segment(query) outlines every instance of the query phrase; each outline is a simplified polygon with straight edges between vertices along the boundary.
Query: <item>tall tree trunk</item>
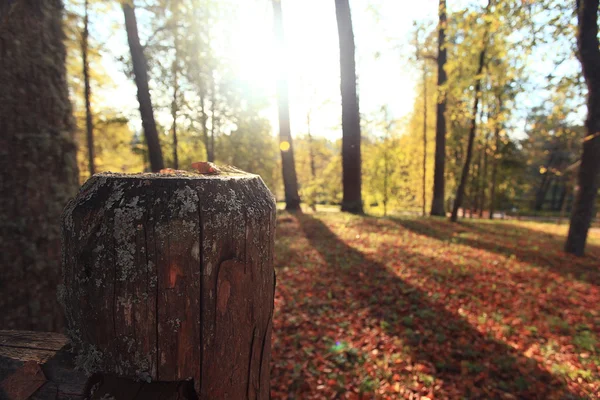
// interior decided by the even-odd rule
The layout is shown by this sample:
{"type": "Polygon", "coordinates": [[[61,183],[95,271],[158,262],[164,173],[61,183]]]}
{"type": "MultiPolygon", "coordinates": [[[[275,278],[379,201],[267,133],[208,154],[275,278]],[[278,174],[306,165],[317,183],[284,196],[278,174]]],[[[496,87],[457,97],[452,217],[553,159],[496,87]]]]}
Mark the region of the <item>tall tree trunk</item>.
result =
{"type": "Polygon", "coordinates": [[[446,0],[439,0],[438,46],[438,58],[437,56],[438,67],[436,125],[436,134],[435,157],[434,172],[433,195],[431,210],[431,215],[445,216],[445,209],[444,205],[445,193],[445,175],[444,177],[445,163],[446,131],[445,111],[446,109],[446,96],[444,87],[447,79],[446,73],[444,69],[447,58],[447,54],[445,42],[446,16],[446,0]]]}
{"type": "MultiPolygon", "coordinates": [[[[569,193],[572,189],[574,197],[576,194],[575,189],[573,184],[575,177],[573,176],[565,176],[565,182],[564,195],[561,201],[561,207],[559,217],[557,223],[561,224],[566,212],[567,206],[569,193]]],[[[566,173],[570,175],[569,171],[566,173]]]]}
{"type": "Polygon", "coordinates": [[[298,188],[294,157],[294,151],[291,133],[289,111],[287,75],[285,59],[285,41],[283,27],[283,20],[281,2],[280,0],[273,0],[274,20],[275,35],[277,40],[278,58],[279,62],[277,85],[279,125],[279,130],[280,150],[282,162],[282,170],[284,186],[284,190],[287,210],[300,210],[300,198],[298,192],[298,188]]]}
{"type": "Polygon", "coordinates": [[[487,163],[488,165],[487,156],[487,151],[488,143],[489,139],[487,133],[483,144],[482,155],[482,172],[480,177],[479,188],[480,188],[479,203],[478,207],[479,209],[479,217],[483,219],[483,214],[485,206],[486,200],[486,194],[487,172],[487,163]]]}
{"type": "Polygon", "coordinates": [[[139,105],[143,128],[147,143],[151,170],[157,172],[164,168],[164,164],[159,139],[158,133],[154,117],[153,110],[149,88],[146,59],[139,38],[137,24],[133,2],[126,1],[122,3],[125,20],[125,24],[131,55],[139,105]]]}
{"type": "Polygon", "coordinates": [[[473,107],[473,111],[470,128],[467,147],[466,156],[462,171],[461,178],[457,191],[456,197],[451,216],[451,222],[457,222],[458,210],[462,203],[463,199],[471,161],[473,146],[476,130],[476,120],[481,88],[481,73],[482,75],[485,60],[486,46],[486,42],[484,39],[484,47],[480,53],[479,58],[479,63],[476,76],[477,76],[475,88],[475,97],[473,107]]]}
{"type": "Polygon", "coordinates": [[[309,158],[310,162],[311,176],[313,180],[316,179],[316,171],[314,151],[313,144],[313,140],[311,130],[311,119],[310,112],[308,112],[307,115],[307,133],[309,149],[309,158]]]}
{"type": "MultiPolygon", "coordinates": [[[[313,141],[311,129],[311,113],[309,109],[306,116],[307,122],[307,134],[309,155],[309,159],[311,174],[311,178],[314,183],[316,179],[316,168],[314,150],[313,145],[313,141]]],[[[308,201],[313,212],[316,212],[316,193],[313,191],[311,191],[311,197],[308,201]]]]}
{"type": "Polygon", "coordinates": [[[210,139],[211,157],[213,162],[215,158],[215,137],[218,132],[217,131],[218,118],[216,116],[216,111],[217,95],[215,79],[214,74],[214,70],[212,70],[210,79],[211,85],[211,120],[210,139]]]}
{"type": "Polygon", "coordinates": [[[95,156],[93,130],[93,118],[91,108],[91,94],[89,68],[88,54],[89,38],[89,4],[88,0],[85,0],[84,5],[84,24],[81,41],[82,61],[84,84],[84,92],[86,115],[86,132],[88,156],[88,165],[90,176],[95,175],[95,156]]]}
{"type": "Polygon", "coordinates": [[[426,80],[427,76],[426,63],[424,59],[423,66],[423,88],[424,92],[423,107],[424,107],[423,114],[423,163],[422,170],[423,168],[422,185],[422,215],[425,216],[426,214],[426,184],[427,162],[427,84],[426,80]]]}
{"type": "Polygon", "coordinates": [[[568,179],[565,172],[563,175],[561,181],[561,185],[560,196],[559,196],[555,211],[562,211],[563,205],[568,192],[568,179]]]}
{"type": "Polygon", "coordinates": [[[557,211],[558,206],[556,206],[557,201],[559,196],[558,192],[560,184],[560,181],[557,176],[553,176],[552,181],[551,197],[550,204],[550,210],[553,211],[557,211]]]}
{"type": "Polygon", "coordinates": [[[178,98],[179,84],[178,80],[179,66],[179,41],[178,18],[178,2],[173,0],[172,5],[173,9],[174,33],[174,58],[172,66],[173,84],[173,96],[171,106],[172,126],[173,166],[174,170],[179,168],[178,155],[177,120],[178,110],[178,98]]]}
{"type": "MultiPolygon", "coordinates": [[[[470,175],[470,184],[467,184],[468,192],[467,197],[470,211],[469,215],[471,219],[474,213],[477,209],[478,204],[479,200],[479,183],[481,154],[476,148],[474,151],[480,158],[473,164],[473,171],[470,175]]],[[[476,146],[475,142],[473,146],[476,146]]]]}
{"type": "Polygon", "coordinates": [[[342,128],[343,132],[342,145],[343,189],[342,211],[360,214],[364,213],[361,192],[361,137],[359,105],[356,84],[355,53],[355,47],[349,0],[335,0],[336,15],[338,32],[340,55],[340,82],[342,105],[342,128]]]}
{"type": "Polygon", "coordinates": [[[205,147],[207,155],[207,161],[214,162],[214,150],[211,144],[210,137],[208,129],[208,115],[206,111],[206,96],[203,89],[200,89],[200,101],[201,119],[203,140],[205,147]]]}
{"type": "Polygon", "coordinates": [[[598,16],[599,0],[576,0],[579,28],[577,37],[578,43],[579,57],[588,89],[588,96],[587,101],[588,115],[585,123],[587,132],[583,142],[583,151],[578,176],[577,190],[573,205],[568,236],[565,246],[565,251],[579,256],[583,255],[589,228],[593,217],[597,193],[600,168],[600,44],[598,38],[598,16]]]}
{"type": "Polygon", "coordinates": [[[555,149],[552,149],[547,162],[546,171],[542,177],[541,183],[536,193],[535,201],[534,206],[534,210],[541,211],[543,207],[545,201],[546,195],[550,185],[551,179],[550,174],[550,170],[553,166],[556,158],[555,149]]]}
{"type": "Polygon", "coordinates": [[[78,185],[78,175],[74,137],[74,123],[67,85],[62,25],[63,3],[59,0],[36,1],[32,0],[18,1],[0,0],[0,183],[0,264],[2,268],[0,284],[0,326],[4,329],[59,331],[65,326],[61,308],[57,301],[56,289],[61,279],[60,254],[60,216],[68,200],[75,195],[78,185]]]}
{"type": "Polygon", "coordinates": [[[501,94],[497,95],[498,106],[495,125],[494,130],[494,138],[495,142],[494,149],[494,156],[492,166],[492,178],[490,190],[490,203],[489,207],[490,209],[489,220],[493,219],[493,215],[495,211],[495,202],[497,179],[497,171],[499,159],[500,143],[500,135],[501,125],[498,120],[501,114],[502,110],[502,101],[501,94]]]}

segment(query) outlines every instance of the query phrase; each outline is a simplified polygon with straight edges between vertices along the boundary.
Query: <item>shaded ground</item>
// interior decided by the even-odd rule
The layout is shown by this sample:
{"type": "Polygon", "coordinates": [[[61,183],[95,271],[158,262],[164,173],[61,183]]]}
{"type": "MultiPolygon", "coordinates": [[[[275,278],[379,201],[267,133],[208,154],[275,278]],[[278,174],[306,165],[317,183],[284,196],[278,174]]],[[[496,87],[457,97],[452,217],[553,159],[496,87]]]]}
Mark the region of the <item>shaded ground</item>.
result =
{"type": "Polygon", "coordinates": [[[384,219],[351,216],[339,213],[303,214],[282,213],[278,218],[276,254],[277,286],[273,335],[272,394],[276,399],[335,398],[440,398],[561,399],[597,398],[600,388],[600,356],[597,339],[600,335],[600,288],[600,237],[594,232],[586,259],[579,259],[561,253],[566,227],[540,223],[471,221],[454,225],[442,219],[384,219]]]}

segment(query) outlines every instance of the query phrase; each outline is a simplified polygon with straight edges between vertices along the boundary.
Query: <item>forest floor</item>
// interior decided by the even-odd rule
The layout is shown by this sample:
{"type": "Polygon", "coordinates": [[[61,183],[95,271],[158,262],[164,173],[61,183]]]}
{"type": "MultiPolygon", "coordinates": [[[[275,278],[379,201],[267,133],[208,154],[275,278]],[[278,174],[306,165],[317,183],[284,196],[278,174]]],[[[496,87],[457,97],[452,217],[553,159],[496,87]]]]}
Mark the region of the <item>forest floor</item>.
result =
{"type": "Polygon", "coordinates": [[[401,219],[352,216],[344,213],[291,214],[282,211],[278,216],[275,262],[277,275],[273,333],[271,386],[274,399],[397,399],[459,399],[463,398],[500,399],[583,399],[600,398],[600,232],[592,232],[584,259],[562,253],[567,226],[536,222],[468,220],[453,225],[445,219],[401,219]]]}

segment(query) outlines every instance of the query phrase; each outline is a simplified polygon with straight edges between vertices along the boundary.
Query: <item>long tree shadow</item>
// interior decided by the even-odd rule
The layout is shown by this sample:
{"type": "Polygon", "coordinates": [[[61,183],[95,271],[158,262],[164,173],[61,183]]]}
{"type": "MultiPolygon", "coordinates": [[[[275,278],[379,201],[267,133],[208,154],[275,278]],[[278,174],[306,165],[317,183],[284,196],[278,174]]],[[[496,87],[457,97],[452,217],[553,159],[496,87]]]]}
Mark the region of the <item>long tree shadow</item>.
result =
{"type": "Polygon", "coordinates": [[[457,223],[452,223],[444,219],[402,219],[392,218],[391,220],[410,231],[442,241],[469,246],[474,248],[493,252],[502,255],[515,257],[519,260],[557,273],[567,277],[573,277],[580,281],[600,286],[600,249],[596,246],[588,245],[586,258],[580,258],[563,253],[564,237],[558,235],[537,231],[521,226],[499,222],[492,223],[465,221],[457,223]]]}
{"type": "Polygon", "coordinates": [[[298,219],[306,237],[312,246],[324,259],[327,269],[323,274],[336,279],[336,284],[329,287],[330,295],[340,305],[353,309],[352,313],[360,314],[360,309],[365,310],[369,316],[380,321],[387,334],[400,338],[404,344],[414,364],[429,366],[432,373],[441,383],[439,391],[443,397],[458,398],[541,398],[546,399],[573,398],[564,383],[539,366],[536,361],[521,354],[507,344],[485,336],[459,315],[447,309],[439,302],[420,289],[400,278],[383,264],[372,259],[345,243],[321,221],[308,215],[297,215],[298,219]]]}

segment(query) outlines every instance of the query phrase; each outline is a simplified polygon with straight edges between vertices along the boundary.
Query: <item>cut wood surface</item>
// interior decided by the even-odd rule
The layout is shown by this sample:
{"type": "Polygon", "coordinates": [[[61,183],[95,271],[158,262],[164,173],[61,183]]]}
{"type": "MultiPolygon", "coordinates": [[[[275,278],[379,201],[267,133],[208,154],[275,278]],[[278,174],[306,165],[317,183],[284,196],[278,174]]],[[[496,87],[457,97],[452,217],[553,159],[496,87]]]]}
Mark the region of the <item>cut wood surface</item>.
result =
{"type": "Polygon", "coordinates": [[[191,382],[200,399],[267,399],[269,395],[269,366],[274,287],[273,256],[275,205],[272,195],[258,176],[242,173],[210,175],[193,174],[176,171],[169,174],[99,174],[90,179],[67,207],[63,216],[63,259],[64,287],[60,292],[65,305],[70,335],[78,352],[77,365],[90,374],[97,372],[143,382],[191,382]]]}

